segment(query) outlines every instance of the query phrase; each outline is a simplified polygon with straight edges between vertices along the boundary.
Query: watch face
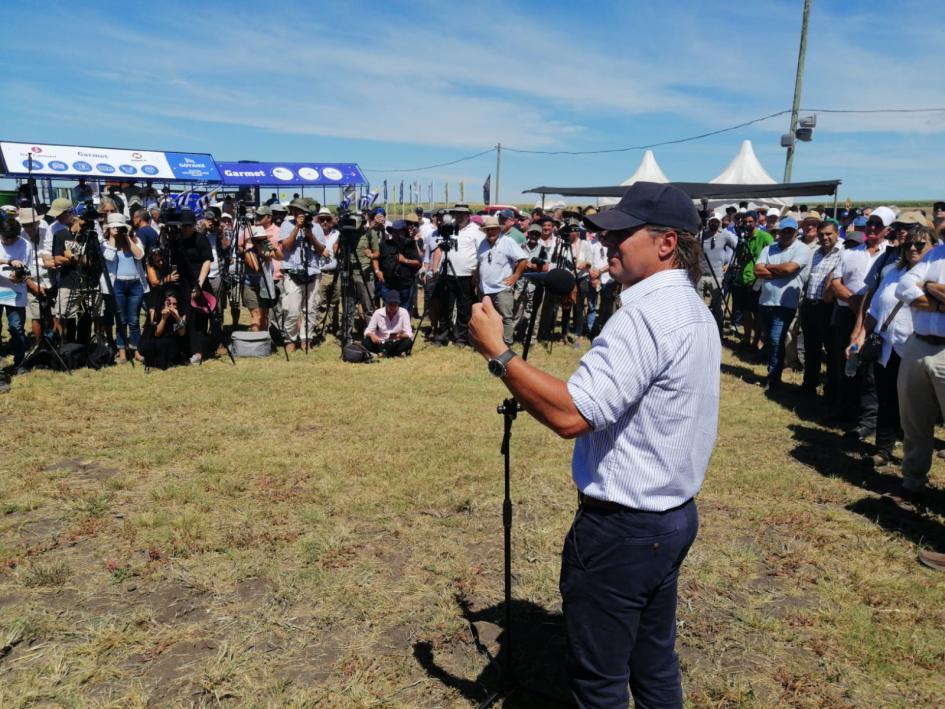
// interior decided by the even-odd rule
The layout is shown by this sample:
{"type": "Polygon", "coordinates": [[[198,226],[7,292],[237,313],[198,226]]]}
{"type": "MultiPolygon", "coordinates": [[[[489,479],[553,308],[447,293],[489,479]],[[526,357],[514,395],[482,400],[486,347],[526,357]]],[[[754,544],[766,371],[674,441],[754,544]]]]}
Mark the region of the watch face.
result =
{"type": "Polygon", "coordinates": [[[497,360],[493,359],[488,361],[488,368],[491,373],[496,376],[502,376],[505,372],[506,368],[502,363],[497,360]]]}

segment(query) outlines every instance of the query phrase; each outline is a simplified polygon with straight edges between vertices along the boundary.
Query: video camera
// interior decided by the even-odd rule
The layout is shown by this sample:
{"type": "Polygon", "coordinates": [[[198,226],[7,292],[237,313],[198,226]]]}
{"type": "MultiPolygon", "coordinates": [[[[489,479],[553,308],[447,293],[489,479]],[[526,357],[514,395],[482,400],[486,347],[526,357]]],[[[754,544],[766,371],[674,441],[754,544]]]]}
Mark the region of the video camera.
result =
{"type": "Polygon", "coordinates": [[[343,248],[354,250],[363,233],[363,222],[360,214],[354,212],[342,211],[339,216],[339,230],[340,234],[339,238],[343,248]]]}
{"type": "Polygon", "coordinates": [[[451,215],[446,213],[437,229],[437,233],[440,239],[440,241],[436,248],[444,252],[457,249],[458,243],[455,237],[456,231],[456,226],[451,215]]]}
{"type": "Polygon", "coordinates": [[[531,264],[535,266],[537,270],[542,270],[547,263],[547,247],[541,247],[538,255],[530,259],[531,264]]]}

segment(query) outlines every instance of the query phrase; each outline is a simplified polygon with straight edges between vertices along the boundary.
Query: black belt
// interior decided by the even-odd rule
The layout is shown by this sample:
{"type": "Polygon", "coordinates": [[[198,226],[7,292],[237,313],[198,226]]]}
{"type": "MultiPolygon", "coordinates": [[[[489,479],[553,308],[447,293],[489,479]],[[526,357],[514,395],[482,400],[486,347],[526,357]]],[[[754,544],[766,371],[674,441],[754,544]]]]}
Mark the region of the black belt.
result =
{"type": "Polygon", "coordinates": [[[691,498],[679,505],[669,509],[656,512],[649,510],[642,510],[633,508],[610,501],[601,500],[596,498],[590,497],[579,491],[578,495],[579,503],[579,507],[586,508],[608,512],[646,512],[658,514],[665,512],[669,512],[683,507],[691,502],[691,498]]]}

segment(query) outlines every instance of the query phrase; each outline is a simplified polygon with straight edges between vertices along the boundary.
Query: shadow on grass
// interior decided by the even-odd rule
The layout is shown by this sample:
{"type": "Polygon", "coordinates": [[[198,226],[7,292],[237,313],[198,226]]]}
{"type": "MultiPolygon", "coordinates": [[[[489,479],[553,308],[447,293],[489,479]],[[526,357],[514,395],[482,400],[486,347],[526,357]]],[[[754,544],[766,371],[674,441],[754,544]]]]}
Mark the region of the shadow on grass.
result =
{"type": "MultiPolygon", "coordinates": [[[[528,601],[512,600],[513,647],[512,661],[515,677],[521,684],[508,693],[497,705],[510,708],[534,708],[554,706],[572,706],[566,683],[564,628],[561,613],[550,613],[544,608],[528,601]]],[[[468,600],[457,596],[457,602],[472,631],[475,644],[482,657],[483,669],[474,681],[455,675],[437,663],[432,645],[425,641],[417,641],[413,647],[414,657],[429,676],[458,691],[471,702],[480,703],[503,686],[498,668],[504,667],[509,649],[508,635],[503,627],[495,641],[498,649],[493,656],[481,640],[477,624],[484,623],[500,626],[504,623],[504,603],[473,612],[468,600]]]]}
{"type": "Polygon", "coordinates": [[[765,379],[747,366],[736,364],[731,364],[722,362],[721,367],[721,372],[740,379],[749,384],[759,384],[765,379]]]}
{"type": "Polygon", "coordinates": [[[918,545],[927,545],[936,550],[945,549],[945,526],[916,509],[910,509],[887,497],[880,498],[867,497],[848,505],[846,509],[863,516],[888,531],[900,534],[918,545]]]}

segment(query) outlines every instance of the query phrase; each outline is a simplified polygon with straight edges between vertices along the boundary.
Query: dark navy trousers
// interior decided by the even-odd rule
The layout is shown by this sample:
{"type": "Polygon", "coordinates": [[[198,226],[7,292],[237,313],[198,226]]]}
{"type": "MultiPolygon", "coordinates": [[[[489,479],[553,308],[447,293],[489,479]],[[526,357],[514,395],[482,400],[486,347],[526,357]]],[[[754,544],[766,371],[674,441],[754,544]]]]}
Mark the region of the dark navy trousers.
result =
{"type": "Polygon", "coordinates": [[[692,499],[678,508],[659,513],[629,510],[603,510],[586,505],[579,507],[563,547],[560,583],[568,648],[568,664],[572,696],[578,707],[628,707],[631,692],[638,708],[683,707],[681,677],[675,647],[678,572],[698,531],[698,514],[692,499]]]}

